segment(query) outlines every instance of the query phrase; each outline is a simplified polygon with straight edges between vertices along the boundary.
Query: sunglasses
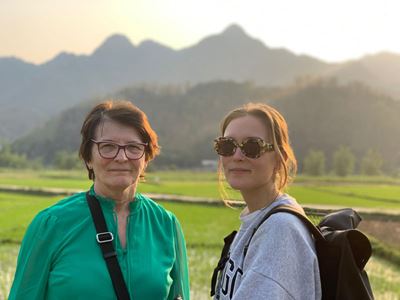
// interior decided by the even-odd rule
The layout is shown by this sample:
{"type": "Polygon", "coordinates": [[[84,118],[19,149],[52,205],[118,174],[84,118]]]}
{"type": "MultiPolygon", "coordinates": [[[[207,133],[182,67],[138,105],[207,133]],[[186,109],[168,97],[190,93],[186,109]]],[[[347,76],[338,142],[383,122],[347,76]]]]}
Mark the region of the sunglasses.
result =
{"type": "Polygon", "coordinates": [[[217,153],[222,156],[231,156],[235,153],[237,148],[240,148],[241,151],[246,157],[255,159],[260,157],[264,152],[269,152],[274,151],[274,144],[266,143],[262,138],[251,137],[246,139],[240,144],[232,138],[226,137],[220,137],[214,140],[214,148],[217,153]]]}

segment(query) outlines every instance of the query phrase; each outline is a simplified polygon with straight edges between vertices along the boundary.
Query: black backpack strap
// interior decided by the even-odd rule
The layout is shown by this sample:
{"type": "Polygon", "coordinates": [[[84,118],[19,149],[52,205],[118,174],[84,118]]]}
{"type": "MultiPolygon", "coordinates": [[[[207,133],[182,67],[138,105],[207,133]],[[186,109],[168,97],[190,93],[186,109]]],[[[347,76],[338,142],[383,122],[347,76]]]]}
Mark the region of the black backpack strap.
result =
{"type": "Polygon", "coordinates": [[[116,295],[118,300],[129,300],[130,298],[129,293],[127,288],[118,262],[117,255],[112,242],[114,238],[113,234],[108,231],[107,227],[102,210],[100,204],[96,198],[87,192],[86,197],[95,226],[97,234],[96,235],[96,239],[100,247],[109,272],[116,295]]]}
{"type": "Polygon", "coordinates": [[[296,216],[297,217],[302,221],[314,237],[316,240],[325,241],[325,239],[322,234],[320,230],[314,225],[301,209],[297,209],[297,208],[292,206],[282,205],[283,206],[278,206],[272,209],[268,212],[265,215],[262,219],[253,230],[253,231],[249,239],[244,248],[244,257],[246,256],[250,243],[254,235],[260,226],[272,215],[276,213],[282,212],[289,213],[296,216]]]}
{"type": "Polygon", "coordinates": [[[223,270],[225,267],[225,265],[229,258],[229,253],[230,247],[236,235],[237,231],[233,231],[233,232],[224,238],[224,245],[221,254],[221,256],[216,267],[213,272],[211,283],[211,290],[210,295],[214,297],[218,276],[219,272],[223,270]]]}

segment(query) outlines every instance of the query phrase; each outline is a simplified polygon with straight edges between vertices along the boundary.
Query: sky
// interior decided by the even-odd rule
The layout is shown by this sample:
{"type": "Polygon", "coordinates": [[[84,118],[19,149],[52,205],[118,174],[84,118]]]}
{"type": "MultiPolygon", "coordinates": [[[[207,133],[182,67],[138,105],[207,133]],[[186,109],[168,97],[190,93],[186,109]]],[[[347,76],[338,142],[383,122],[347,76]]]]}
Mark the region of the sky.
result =
{"type": "Polygon", "coordinates": [[[29,62],[40,64],[53,58],[62,51],[78,54],[90,54],[110,35],[117,33],[127,36],[135,46],[148,38],[175,49],[180,49],[194,45],[206,36],[220,33],[231,24],[238,24],[251,36],[258,39],[270,48],[285,48],[297,54],[305,54],[329,62],[339,62],[359,58],[365,55],[386,51],[400,54],[400,16],[400,1],[395,0],[233,0],[60,0],[0,0],[0,57],[14,56],[29,62]]]}

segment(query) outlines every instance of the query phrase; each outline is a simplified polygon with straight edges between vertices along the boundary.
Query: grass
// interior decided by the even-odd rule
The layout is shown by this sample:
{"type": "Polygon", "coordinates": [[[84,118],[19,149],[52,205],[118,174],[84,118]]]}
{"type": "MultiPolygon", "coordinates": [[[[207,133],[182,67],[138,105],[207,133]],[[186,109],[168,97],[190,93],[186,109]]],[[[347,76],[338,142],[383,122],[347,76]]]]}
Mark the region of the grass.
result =
{"type": "Polygon", "coordinates": [[[189,260],[191,295],[191,299],[198,300],[206,299],[209,300],[210,286],[210,282],[212,274],[212,271],[215,267],[217,265],[220,254],[220,249],[214,247],[210,248],[206,247],[193,247],[189,246],[187,250],[189,260]]]}
{"type": "MultiPolygon", "coordinates": [[[[224,207],[204,206],[192,204],[162,203],[166,208],[174,212],[182,224],[187,244],[191,275],[192,299],[208,299],[210,275],[218,259],[223,242],[223,237],[239,226],[239,210],[234,210],[224,207]]],[[[400,180],[391,178],[379,177],[374,178],[356,177],[343,178],[331,177],[314,178],[310,177],[299,177],[294,185],[290,186],[289,193],[299,200],[301,204],[333,205],[347,207],[365,207],[379,209],[388,209],[400,211],[400,180]]],[[[41,196],[7,192],[0,192],[0,299],[5,298],[8,293],[13,276],[18,246],[12,243],[21,241],[27,226],[36,213],[61,199],[59,196],[41,196]]],[[[139,186],[140,191],[147,193],[160,193],[185,195],[219,199],[219,194],[216,173],[202,172],[178,171],[180,172],[156,172],[148,174],[147,181],[139,186]]],[[[0,179],[1,185],[25,186],[39,188],[57,188],[86,190],[91,184],[83,171],[59,171],[55,170],[27,171],[0,170],[0,179]]],[[[375,257],[366,265],[374,291],[376,299],[400,299],[400,268],[375,257]]],[[[239,193],[229,191],[233,199],[240,199],[239,193]]]]}
{"type": "MultiPolygon", "coordinates": [[[[187,195],[197,197],[209,198],[218,199],[219,197],[218,186],[216,182],[212,182],[200,181],[202,182],[194,181],[164,181],[163,183],[155,184],[149,182],[147,183],[143,183],[139,186],[138,190],[144,193],[174,194],[179,195],[187,195]]],[[[239,194],[234,198],[239,199],[239,194]]]]}
{"type": "Polygon", "coordinates": [[[372,236],[368,236],[369,239],[371,243],[373,250],[376,255],[389,261],[393,264],[398,265],[396,266],[400,267],[400,249],[388,244],[386,244],[380,241],[376,238],[372,236]]]}
{"type": "Polygon", "coordinates": [[[353,175],[345,177],[333,176],[334,175],[317,176],[319,177],[313,176],[302,175],[296,177],[295,182],[300,183],[304,183],[313,182],[323,184],[327,184],[332,185],[345,183],[355,185],[359,184],[366,185],[378,185],[382,184],[391,185],[400,185],[400,177],[377,176],[373,176],[353,175]]]}
{"type": "Polygon", "coordinates": [[[12,284],[12,282],[14,275],[17,256],[18,255],[19,245],[5,244],[0,244],[0,300],[6,299],[12,284]]]}
{"type": "MultiPolygon", "coordinates": [[[[345,178],[333,177],[315,177],[299,176],[289,189],[289,193],[293,196],[303,205],[325,205],[345,207],[361,207],[381,209],[392,209],[400,211],[400,180],[395,178],[379,177],[366,177],[356,176],[345,178]]],[[[146,193],[152,193],[185,195],[206,198],[220,199],[220,194],[218,189],[217,176],[214,172],[171,171],[167,172],[148,172],[147,180],[139,185],[139,191],[146,193]]],[[[41,188],[57,188],[81,190],[87,189],[92,183],[87,178],[85,172],[79,170],[71,171],[46,170],[36,171],[28,170],[20,171],[0,169],[0,179],[1,185],[8,185],[41,188]]],[[[240,199],[239,193],[228,190],[229,197],[236,200],[240,199]]]]}
{"type": "Polygon", "coordinates": [[[84,190],[93,183],[88,179],[87,174],[84,170],[54,170],[50,169],[36,170],[24,170],[2,169],[0,167],[0,186],[16,186],[38,188],[55,188],[77,190],[84,190]]]}
{"type": "Polygon", "coordinates": [[[347,193],[349,187],[345,185],[341,186],[335,186],[334,190],[329,187],[320,187],[310,186],[291,186],[289,189],[289,193],[294,197],[302,204],[307,205],[307,204],[324,205],[331,205],[343,207],[358,207],[382,209],[391,209],[400,210],[400,193],[399,191],[397,200],[392,198],[390,201],[385,201],[387,193],[396,194],[397,190],[397,186],[391,186],[389,190],[387,186],[376,186],[374,190],[382,192],[380,198],[375,198],[363,196],[361,195],[369,195],[367,190],[371,187],[366,186],[358,189],[358,194],[353,194],[347,193]],[[364,187],[367,191],[362,191],[364,187]]]}
{"type": "Polygon", "coordinates": [[[317,187],[318,190],[325,191],[339,195],[341,194],[344,195],[344,194],[358,197],[363,198],[375,199],[379,201],[390,200],[386,202],[395,201],[400,202],[400,186],[384,185],[367,185],[369,186],[361,185],[353,185],[347,186],[344,190],[342,186],[325,186],[317,187]]]}
{"type": "Polygon", "coordinates": [[[59,197],[39,196],[14,193],[0,193],[0,241],[17,242],[21,241],[23,235],[26,229],[27,225],[37,213],[37,212],[54,203],[59,199],[59,197]]]}
{"type": "MultiPolygon", "coordinates": [[[[192,299],[199,300],[208,299],[210,279],[213,269],[217,262],[222,244],[223,237],[239,226],[238,216],[240,211],[222,207],[206,206],[191,204],[165,203],[162,205],[175,213],[182,225],[187,243],[191,278],[191,287],[192,299]]],[[[367,265],[367,268],[376,299],[399,299],[400,291],[400,268],[379,259],[373,257],[367,265]]],[[[7,244],[0,244],[0,299],[5,298],[10,287],[14,272],[16,257],[19,245],[7,244]]],[[[19,211],[25,211],[22,205],[17,207],[19,211]]],[[[54,201],[50,196],[46,201],[54,201]]],[[[15,198],[14,202],[19,202],[15,198]]],[[[43,201],[41,205],[46,204],[43,201]]]]}
{"type": "Polygon", "coordinates": [[[375,299],[400,300],[400,268],[396,267],[381,259],[376,258],[372,257],[368,263],[367,262],[366,270],[368,274],[374,295],[375,299]]]}
{"type": "Polygon", "coordinates": [[[216,247],[219,249],[223,244],[223,238],[233,230],[239,226],[239,210],[225,207],[208,206],[191,204],[171,203],[163,203],[162,205],[167,209],[173,212],[179,220],[182,226],[187,244],[194,247],[216,247]]]}

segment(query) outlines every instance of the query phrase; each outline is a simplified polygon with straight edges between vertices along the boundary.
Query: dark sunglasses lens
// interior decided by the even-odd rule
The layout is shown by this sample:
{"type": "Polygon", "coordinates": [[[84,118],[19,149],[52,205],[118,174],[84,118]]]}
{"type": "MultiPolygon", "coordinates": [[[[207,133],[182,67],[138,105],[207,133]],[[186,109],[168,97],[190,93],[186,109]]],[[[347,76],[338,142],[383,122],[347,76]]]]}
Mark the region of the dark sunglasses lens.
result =
{"type": "Polygon", "coordinates": [[[259,157],[261,150],[261,148],[257,140],[255,140],[249,139],[251,140],[247,140],[243,145],[243,148],[242,148],[245,155],[251,158],[255,158],[259,157]]]}
{"type": "Polygon", "coordinates": [[[235,145],[232,140],[228,140],[222,139],[217,141],[217,145],[216,149],[218,154],[224,156],[229,156],[234,154],[236,146],[235,145]]]}

